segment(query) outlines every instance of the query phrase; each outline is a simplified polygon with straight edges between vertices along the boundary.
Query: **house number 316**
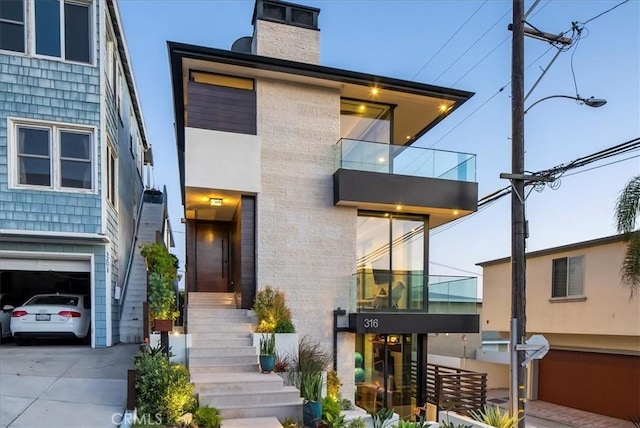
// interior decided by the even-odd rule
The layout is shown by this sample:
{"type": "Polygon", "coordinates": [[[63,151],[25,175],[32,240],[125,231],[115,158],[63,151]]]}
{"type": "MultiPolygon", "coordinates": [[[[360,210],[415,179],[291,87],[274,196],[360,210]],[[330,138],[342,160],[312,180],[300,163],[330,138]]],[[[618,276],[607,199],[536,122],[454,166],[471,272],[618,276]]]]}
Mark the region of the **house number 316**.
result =
{"type": "Polygon", "coordinates": [[[364,328],[377,328],[379,324],[379,322],[377,318],[366,318],[363,320],[364,328]]]}

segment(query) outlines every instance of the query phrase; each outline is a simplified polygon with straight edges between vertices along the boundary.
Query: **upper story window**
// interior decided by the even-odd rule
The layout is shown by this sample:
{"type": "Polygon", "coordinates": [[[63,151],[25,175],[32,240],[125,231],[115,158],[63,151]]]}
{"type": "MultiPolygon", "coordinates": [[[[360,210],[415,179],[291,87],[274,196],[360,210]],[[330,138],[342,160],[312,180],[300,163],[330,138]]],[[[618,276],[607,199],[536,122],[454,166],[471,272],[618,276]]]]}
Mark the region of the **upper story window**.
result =
{"type": "Polygon", "coordinates": [[[21,121],[12,121],[12,149],[15,155],[11,157],[11,165],[13,170],[12,181],[14,187],[31,187],[55,190],[71,190],[92,191],[94,187],[94,130],[73,125],[49,124],[41,122],[21,121]]]}
{"type": "Polygon", "coordinates": [[[553,260],[552,289],[552,298],[560,297],[583,296],[584,266],[584,256],[580,256],[566,257],[553,260]]]}
{"type": "Polygon", "coordinates": [[[34,0],[35,54],[60,58],[66,60],[87,63],[92,61],[91,55],[92,35],[91,4],[86,2],[78,1],[48,0],[34,0]]]}
{"type": "Polygon", "coordinates": [[[25,4],[24,0],[0,0],[0,50],[5,50],[24,53],[26,44],[25,41],[25,4]]]}
{"type": "Polygon", "coordinates": [[[360,100],[342,98],[340,104],[340,133],[342,138],[382,143],[391,143],[391,135],[393,112],[392,106],[360,100]]]}

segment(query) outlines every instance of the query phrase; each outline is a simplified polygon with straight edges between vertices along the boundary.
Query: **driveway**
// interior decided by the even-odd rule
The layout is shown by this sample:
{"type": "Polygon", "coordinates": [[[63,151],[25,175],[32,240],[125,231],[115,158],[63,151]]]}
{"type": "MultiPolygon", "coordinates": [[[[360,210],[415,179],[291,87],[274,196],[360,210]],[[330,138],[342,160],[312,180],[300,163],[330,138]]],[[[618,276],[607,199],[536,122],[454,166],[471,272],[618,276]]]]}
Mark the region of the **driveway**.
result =
{"type": "Polygon", "coordinates": [[[113,427],[119,420],[126,403],[126,371],[132,364],[132,358],[139,348],[138,345],[121,344],[110,348],[92,349],[88,346],[39,344],[25,347],[18,347],[12,342],[0,344],[0,428],[91,427],[113,427]]]}

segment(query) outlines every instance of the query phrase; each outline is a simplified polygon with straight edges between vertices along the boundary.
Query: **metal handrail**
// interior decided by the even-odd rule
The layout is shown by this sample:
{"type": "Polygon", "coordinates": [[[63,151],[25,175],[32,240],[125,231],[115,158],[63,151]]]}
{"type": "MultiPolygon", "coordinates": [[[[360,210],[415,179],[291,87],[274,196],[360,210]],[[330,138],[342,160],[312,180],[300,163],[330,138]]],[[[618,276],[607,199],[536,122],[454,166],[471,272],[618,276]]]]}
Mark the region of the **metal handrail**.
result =
{"type": "Polygon", "coordinates": [[[141,221],[141,218],[144,201],[144,188],[140,198],[136,219],[136,223],[135,232],[132,239],[132,244],[125,272],[125,277],[123,281],[122,289],[120,297],[119,307],[120,313],[120,318],[122,318],[122,310],[126,295],[133,259],[136,250],[135,246],[138,239],[138,234],[141,221]]]}

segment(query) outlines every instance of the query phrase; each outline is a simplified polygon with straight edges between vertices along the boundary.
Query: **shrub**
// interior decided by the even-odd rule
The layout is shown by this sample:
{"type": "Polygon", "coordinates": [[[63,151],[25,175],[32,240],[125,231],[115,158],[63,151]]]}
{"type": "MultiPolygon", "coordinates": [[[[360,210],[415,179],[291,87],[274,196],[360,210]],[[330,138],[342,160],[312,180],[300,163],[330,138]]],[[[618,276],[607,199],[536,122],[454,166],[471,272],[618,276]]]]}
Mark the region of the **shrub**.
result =
{"type": "Polygon", "coordinates": [[[326,396],[322,401],[322,419],[330,422],[335,420],[339,416],[341,411],[340,406],[337,400],[330,396],[326,396]]]}
{"type": "Polygon", "coordinates": [[[293,360],[288,354],[276,353],[276,361],[275,365],[274,372],[289,372],[293,365],[293,360]]]}
{"type": "Polygon", "coordinates": [[[286,300],[284,292],[268,286],[256,294],[253,309],[258,318],[258,323],[257,332],[264,333],[271,333],[276,332],[276,329],[280,323],[280,329],[286,329],[286,332],[292,333],[296,331],[291,322],[291,313],[286,304],[286,300]]]}
{"type": "Polygon", "coordinates": [[[171,281],[178,278],[177,271],[179,264],[178,258],[171,254],[164,245],[157,243],[153,243],[151,244],[143,244],[140,246],[142,255],[145,259],[148,267],[151,272],[158,272],[167,275],[171,281]]]}
{"type": "Polygon", "coordinates": [[[349,400],[345,398],[342,398],[338,400],[339,405],[342,410],[352,410],[355,408],[352,402],[349,400]]]}
{"type": "Polygon", "coordinates": [[[337,400],[340,396],[340,389],[342,385],[336,371],[332,370],[327,372],[327,395],[333,397],[337,400]]]}
{"type": "Polygon", "coordinates": [[[197,409],[194,415],[194,421],[198,428],[220,428],[222,423],[222,418],[216,408],[212,408],[208,406],[204,406],[197,409]]]}
{"type": "Polygon", "coordinates": [[[150,315],[152,319],[173,320],[179,316],[179,312],[176,311],[175,294],[172,282],[167,275],[155,272],[152,272],[149,277],[149,293],[148,298],[150,315]]]}
{"type": "Polygon", "coordinates": [[[158,348],[148,348],[135,356],[134,361],[136,369],[136,379],[135,383],[137,408],[140,414],[160,414],[165,422],[173,424],[186,410],[194,405],[195,400],[193,396],[193,385],[189,380],[189,373],[185,366],[171,363],[166,356],[159,352],[158,348]]]}
{"type": "Polygon", "coordinates": [[[276,333],[295,333],[295,328],[291,320],[286,319],[288,320],[280,320],[276,325],[274,331],[276,333]]]}
{"type": "Polygon", "coordinates": [[[364,420],[362,418],[358,417],[349,421],[346,426],[348,428],[366,428],[366,424],[364,420]]]}
{"type": "Polygon", "coordinates": [[[484,406],[483,410],[477,412],[473,411],[469,412],[471,417],[476,420],[498,428],[515,428],[518,424],[518,418],[515,416],[510,416],[508,411],[506,409],[503,414],[499,407],[495,406],[484,406]]]}

